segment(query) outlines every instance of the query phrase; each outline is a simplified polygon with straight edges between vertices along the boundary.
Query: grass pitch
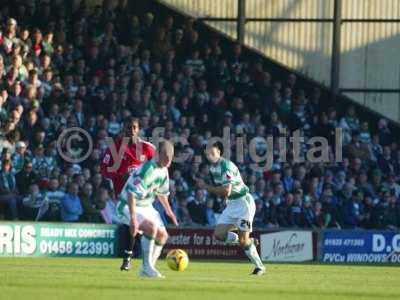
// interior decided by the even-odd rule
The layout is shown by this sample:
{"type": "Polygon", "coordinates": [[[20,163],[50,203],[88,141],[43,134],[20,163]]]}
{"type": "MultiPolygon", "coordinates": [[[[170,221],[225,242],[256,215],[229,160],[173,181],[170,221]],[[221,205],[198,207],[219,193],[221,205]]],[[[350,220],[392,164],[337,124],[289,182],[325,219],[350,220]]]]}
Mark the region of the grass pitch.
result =
{"type": "Polygon", "coordinates": [[[191,261],[187,270],[181,273],[169,270],[164,260],[158,261],[158,268],[168,278],[164,279],[142,279],[137,277],[140,262],[136,259],[130,272],[119,272],[120,259],[48,258],[0,258],[0,299],[36,299],[40,300],[51,299],[105,299],[109,300],[124,299],[171,299],[182,300],[253,299],[302,299],[306,300],[315,299],[400,299],[400,267],[328,265],[306,264],[275,264],[267,265],[267,274],[262,277],[252,277],[248,275],[252,268],[251,264],[232,262],[209,262],[191,261]]]}

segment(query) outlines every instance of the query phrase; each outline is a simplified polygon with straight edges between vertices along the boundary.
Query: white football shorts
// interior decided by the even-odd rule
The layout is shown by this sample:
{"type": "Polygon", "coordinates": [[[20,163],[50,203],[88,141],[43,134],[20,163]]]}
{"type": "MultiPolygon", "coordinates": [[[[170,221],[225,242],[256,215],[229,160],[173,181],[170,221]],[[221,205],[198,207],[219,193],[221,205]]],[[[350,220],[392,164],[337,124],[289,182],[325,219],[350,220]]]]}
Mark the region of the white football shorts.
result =
{"type": "MultiPolygon", "coordinates": [[[[136,206],[136,215],[139,225],[144,221],[147,220],[152,221],[156,226],[157,227],[165,227],[165,226],[158,211],[151,205],[147,206],[141,207],[136,206]]],[[[130,220],[130,214],[128,205],[124,205],[126,206],[123,209],[123,215],[121,220],[124,224],[129,226],[130,220]]]]}
{"type": "Polygon", "coordinates": [[[252,225],[256,209],[254,199],[249,193],[242,197],[232,200],[227,200],[227,206],[217,220],[217,224],[231,224],[237,227],[240,231],[247,232],[252,232],[252,225]]]}

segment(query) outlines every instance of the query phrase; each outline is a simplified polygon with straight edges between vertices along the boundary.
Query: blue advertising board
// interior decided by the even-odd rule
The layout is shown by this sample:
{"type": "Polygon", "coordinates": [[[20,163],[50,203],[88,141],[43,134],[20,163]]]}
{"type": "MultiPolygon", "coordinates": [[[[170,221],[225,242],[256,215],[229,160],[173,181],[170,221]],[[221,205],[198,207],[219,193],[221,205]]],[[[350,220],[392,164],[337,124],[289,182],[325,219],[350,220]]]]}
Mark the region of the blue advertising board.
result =
{"type": "Polygon", "coordinates": [[[322,234],[322,247],[321,258],[323,262],[328,262],[335,263],[339,262],[348,263],[393,263],[400,264],[400,233],[396,232],[376,231],[324,231],[322,234]]]}

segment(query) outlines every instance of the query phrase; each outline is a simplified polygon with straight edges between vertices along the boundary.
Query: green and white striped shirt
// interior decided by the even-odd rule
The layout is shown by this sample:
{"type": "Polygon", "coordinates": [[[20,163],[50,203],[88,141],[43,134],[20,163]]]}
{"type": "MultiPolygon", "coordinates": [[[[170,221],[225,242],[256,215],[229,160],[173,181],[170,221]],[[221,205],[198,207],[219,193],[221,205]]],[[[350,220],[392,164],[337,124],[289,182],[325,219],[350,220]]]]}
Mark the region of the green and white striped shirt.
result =
{"type": "Polygon", "coordinates": [[[136,206],[141,207],[150,206],[154,202],[156,195],[162,195],[169,196],[169,180],[168,169],[159,166],[153,159],[144,163],[140,168],[130,175],[119,197],[119,202],[118,207],[124,207],[127,203],[128,193],[133,193],[136,200],[136,206]]]}
{"type": "Polygon", "coordinates": [[[214,185],[219,186],[225,186],[231,184],[232,186],[232,190],[228,200],[235,200],[240,198],[244,196],[249,192],[249,188],[244,183],[239,170],[235,164],[231,161],[221,157],[219,161],[215,164],[211,164],[209,169],[214,185]]]}

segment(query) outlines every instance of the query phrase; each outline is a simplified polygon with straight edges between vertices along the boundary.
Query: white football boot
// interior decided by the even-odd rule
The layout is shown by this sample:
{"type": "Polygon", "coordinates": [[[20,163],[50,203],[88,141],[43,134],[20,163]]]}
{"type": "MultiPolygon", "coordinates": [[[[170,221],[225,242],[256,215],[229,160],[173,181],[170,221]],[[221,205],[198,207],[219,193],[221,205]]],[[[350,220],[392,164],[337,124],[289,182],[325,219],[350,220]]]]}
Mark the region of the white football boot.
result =
{"type": "Polygon", "coordinates": [[[151,267],[147,267],[147,268],[142,267],[141,271],[140,269],[139,277],[156,278],[166,278],[160,272],[155,269],[151,267]]]}

